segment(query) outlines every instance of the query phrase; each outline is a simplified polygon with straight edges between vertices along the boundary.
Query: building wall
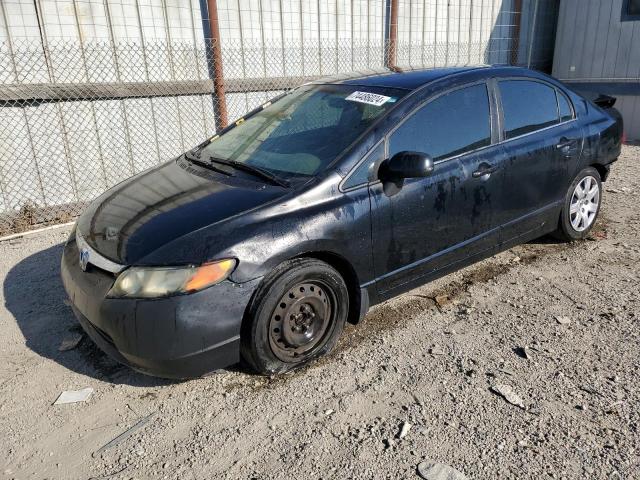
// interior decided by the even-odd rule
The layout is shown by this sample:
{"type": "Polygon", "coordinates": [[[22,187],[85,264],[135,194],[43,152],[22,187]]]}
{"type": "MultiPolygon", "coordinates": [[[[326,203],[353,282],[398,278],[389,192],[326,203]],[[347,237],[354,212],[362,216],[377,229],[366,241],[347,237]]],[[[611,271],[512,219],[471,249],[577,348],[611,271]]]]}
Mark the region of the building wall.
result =
{"type": "Polygon", "coordinates": [[[616,107],[623,113],[627,138],[640,141],[640,21],[621,21],[623,0],[561,0],[558,21],[553,68],[553,75],[573,86],[578,91],[591,95],[599,93],[609,94],[618,97],[616,107]]]}

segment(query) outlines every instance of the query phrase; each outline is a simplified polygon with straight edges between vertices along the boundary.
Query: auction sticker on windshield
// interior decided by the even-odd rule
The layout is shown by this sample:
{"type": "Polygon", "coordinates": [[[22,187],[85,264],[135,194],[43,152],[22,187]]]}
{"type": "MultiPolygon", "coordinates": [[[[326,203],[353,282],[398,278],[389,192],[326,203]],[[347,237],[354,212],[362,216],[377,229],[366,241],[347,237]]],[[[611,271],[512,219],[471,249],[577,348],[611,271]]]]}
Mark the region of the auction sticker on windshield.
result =
{"type": "Polygon", "coordinates": [[[391,97],[386,96],[368,92],[356,91],[345,98],[347,100],[378,106],[382,105],[391,99],[391,97]]]}

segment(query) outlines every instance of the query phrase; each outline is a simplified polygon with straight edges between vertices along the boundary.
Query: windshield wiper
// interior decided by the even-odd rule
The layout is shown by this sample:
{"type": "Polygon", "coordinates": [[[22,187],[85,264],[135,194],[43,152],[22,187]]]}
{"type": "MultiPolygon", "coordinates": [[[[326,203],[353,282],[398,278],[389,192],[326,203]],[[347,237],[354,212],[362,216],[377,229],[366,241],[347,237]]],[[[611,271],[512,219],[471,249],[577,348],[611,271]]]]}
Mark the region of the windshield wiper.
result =
{"type": "Polygon", "coordinates": [[[210,157],[211,162],[232,167],[238,170],[242,170],[246,172],[262,178],[274,184],[287,188],[290,186],[289,182],[276,176],[265,170],[245,163],[234,160],[227,160],[214,157],[210,157]]]}
{"type": "Polygon", "coordinates": [[[201,160],[199,156],[194,155],[193,151],[189,151],[184,154],[185,158],[190,162],[194,164],[213,171],[223,174],[227,176],[234,176],[231,172],[223,169],[217,168],[215,166],[208,162],[201,160]]]}

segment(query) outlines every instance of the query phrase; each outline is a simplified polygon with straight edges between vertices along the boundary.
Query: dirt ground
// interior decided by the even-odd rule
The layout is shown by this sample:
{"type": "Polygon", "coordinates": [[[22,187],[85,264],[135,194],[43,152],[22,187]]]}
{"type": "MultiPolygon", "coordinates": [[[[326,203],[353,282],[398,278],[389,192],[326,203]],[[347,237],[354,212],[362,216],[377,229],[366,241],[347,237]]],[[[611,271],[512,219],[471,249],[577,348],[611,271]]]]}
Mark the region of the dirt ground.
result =
{"type": "Polygon", "coordinates": [[[68,228],[56,229],[0,243],[3,306],[0,311],[0,471],[5,478],[181,478],[301,478],[418,478],[417,465],[426,460],[451,465],[471,479],[640,479],[640,189],[640,147],[626,147],[605,187],[603,211],[589,241],[561,244],[546,238],[521,246],[449,276],[373,309],[361,325],[347,329],[335,353],[302,371],[272,379],[251,375],[235,367],[203,379],[179,383],[142,376],[108,359],[85,337],[74,350],[57,351],[63,339],[79,331],[59,281],[59,259],[68,228]],[[62,390],[91,388],[95,391],[87,403],[52,405],[62,390]],[[522,399],[522,409],[492,390],[508,386],[522,399]],[[138,423],[133,433],[97,451],[138,423]]]}

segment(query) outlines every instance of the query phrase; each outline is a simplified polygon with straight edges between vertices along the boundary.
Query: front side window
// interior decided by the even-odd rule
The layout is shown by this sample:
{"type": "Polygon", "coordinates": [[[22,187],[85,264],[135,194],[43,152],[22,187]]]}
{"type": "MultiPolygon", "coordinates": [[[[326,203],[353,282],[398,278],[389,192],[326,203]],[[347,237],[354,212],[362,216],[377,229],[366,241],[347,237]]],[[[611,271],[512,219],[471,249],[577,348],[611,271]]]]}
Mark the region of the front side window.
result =
{"type": "Polygon", "coordinates": [[[441,96],[425,105],[400,126],[390,137],[389,150],[390,157],[401,151],[416,151],[428,154],[432,157],[434,161],[461,154],[491,144],[490,110],[488,92],[485,83],[463,88],[441,96]]]}
{"type": "Polygon", "coordinates": [[[372,169],[374,165],[381,162],[384,156],[384,142],[381,142],[378,146],[373,149],[360,164],[355,169],[343,184],[343,188],[347,189],[366,184],[374,179],[370,177],[373,173],[372,169]]]}
{"type": "Polygon", "coordinates": [[[558,107],[555,89],[539,82],[524,80],[506,80],[499,82],[499,86],[502,103],[504,122],[504,134],[506,139],[512,138],[544,128],[558,123],[558,107]]]}
{"type": "Polygon", "coordinates": [[[333,84],[304,86],[287,95],[212,141],[201,150],[201,157],[240,162],[266,170],[278,176],[287,177],[308,176],[313,175],[325,168],[359,136],[397,102],[407,91],[378,87],[359,87],[333,84]]]}

